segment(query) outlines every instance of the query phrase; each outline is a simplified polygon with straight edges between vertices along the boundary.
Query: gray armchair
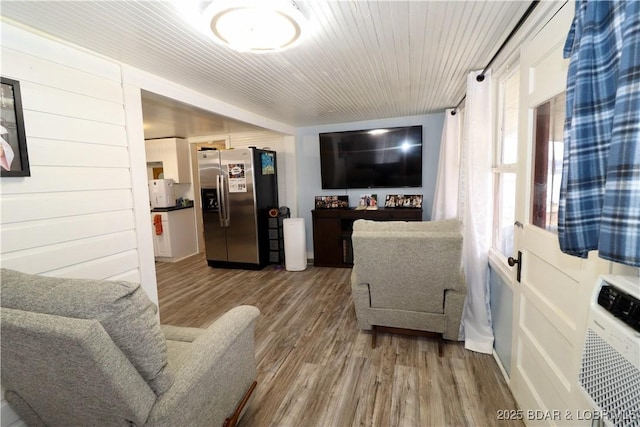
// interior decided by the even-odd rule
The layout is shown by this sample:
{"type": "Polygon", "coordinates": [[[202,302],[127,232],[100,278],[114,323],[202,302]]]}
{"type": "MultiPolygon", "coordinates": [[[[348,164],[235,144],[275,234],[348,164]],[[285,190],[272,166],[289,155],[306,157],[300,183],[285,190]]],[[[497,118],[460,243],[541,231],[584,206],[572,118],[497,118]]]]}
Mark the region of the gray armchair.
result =
{"type": "Polygon", "coordinates": [[[125,282],[51,278],[1,269],[1,378],[7,401],[29,426],[198,426],[235,425],[256,384],[256,365],[254,351],[254,328],[260,310],[250,306],[240,306],[229,311],[206,329],[160,326],[156,315],[157,309],[139,285],[125,282]]]}
{"type": "Polygon", "coordinates": [[[352,238],[354,263],[351,279],[352,294],[359,328],[373,331],[371,344],[375,347],[376,334],[378,330],[411,333],[422,331],[435,333],[448,340],[458,340],[462,312],[467,290],[461,264],[462,240],[459,221],[403,222],[398,221],[378,222],[366,220],[358,220],[354,222],[352,238]]]}

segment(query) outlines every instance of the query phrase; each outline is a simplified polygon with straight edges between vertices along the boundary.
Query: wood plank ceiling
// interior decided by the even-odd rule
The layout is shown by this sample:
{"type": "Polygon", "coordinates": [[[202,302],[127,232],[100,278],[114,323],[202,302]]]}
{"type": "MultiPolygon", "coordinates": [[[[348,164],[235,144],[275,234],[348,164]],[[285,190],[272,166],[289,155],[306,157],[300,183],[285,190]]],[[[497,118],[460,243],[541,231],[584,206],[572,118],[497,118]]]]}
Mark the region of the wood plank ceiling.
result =
{"type": "Polygon", "coordinates": [[[456,105],[464,96],[467,72],[485,66],[529,5],[529,1],[355,1],[297,0],[296,4],[308,21],[309,30],[300,44],[286,51],[263,54],[239,53],[218,45],[207,35],[186,19],[176,4],[202,8],[208,2],[186,1],[3,1],[1,11],[3,19],[19,23],[149,72],[254,113],[296,127],[426,114],[440,111],[456,105]]]}

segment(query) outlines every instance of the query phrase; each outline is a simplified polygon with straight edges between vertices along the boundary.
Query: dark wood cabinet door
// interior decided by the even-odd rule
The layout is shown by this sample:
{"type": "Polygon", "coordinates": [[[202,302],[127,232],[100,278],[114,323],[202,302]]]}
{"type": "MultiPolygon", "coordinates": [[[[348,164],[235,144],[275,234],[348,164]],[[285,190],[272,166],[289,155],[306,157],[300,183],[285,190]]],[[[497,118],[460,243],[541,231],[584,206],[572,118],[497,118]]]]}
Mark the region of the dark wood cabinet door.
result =
{"type": "Polygon", "coordinates": [[[340,209],[318,209],[312,211],[313,225],[314,266],[327,267],[352,267],[353,256],[351,242],[352,226],[354,221],[358,219],[366,219],[380,221],[422,221],[422,209],[390,209],[368,210],[340,209]]]}
{"type": "Polygon", "coordinates": [[[327,218],[314,216],[313,221],[313,232],[314,266],[334,266],[342,265],[342,244],[340,219],[336,216],[327,218]]]}

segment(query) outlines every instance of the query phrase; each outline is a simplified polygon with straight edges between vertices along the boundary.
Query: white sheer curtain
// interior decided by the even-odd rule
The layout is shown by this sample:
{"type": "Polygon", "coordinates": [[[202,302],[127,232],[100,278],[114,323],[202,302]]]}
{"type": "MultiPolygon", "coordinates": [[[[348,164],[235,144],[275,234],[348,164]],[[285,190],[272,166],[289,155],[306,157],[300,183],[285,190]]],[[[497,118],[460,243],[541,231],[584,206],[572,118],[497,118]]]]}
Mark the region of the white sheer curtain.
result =
{"type": "Polygon", "coordinates": [[[471,72],[467,78],[467,88],[463,134],[461,178],[461,194],[463,205],[461,215],[463,222],[463,265],[468,287],[468,292],[463,314],[463,322],[461,327],[465,340],[465,348],[478,352],[491,354],[493,347],[493,334],[490,317],[488,255],[491,244],[492,202],[492,178],[491,174],[492,160],[492,79],[489,71],[482,82],[477,82],[476,77],[481,72],[471,72]]]}
{"type": "Polygon", "coordinates": [[[451,115],[454,109],[446,109],[441,141],[438,170],[435,192],[431,216],[431,220],[454,219],[458,217],[458,189],[460,170],[459,145],[459,130],[460,114],[451,115]]]}

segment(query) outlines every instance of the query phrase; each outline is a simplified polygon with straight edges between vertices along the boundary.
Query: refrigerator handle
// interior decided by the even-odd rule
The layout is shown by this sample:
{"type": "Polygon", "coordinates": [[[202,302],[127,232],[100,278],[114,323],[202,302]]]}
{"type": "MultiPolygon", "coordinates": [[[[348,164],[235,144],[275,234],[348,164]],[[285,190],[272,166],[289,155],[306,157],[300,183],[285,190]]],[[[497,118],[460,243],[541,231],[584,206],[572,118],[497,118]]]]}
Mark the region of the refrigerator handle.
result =
{"type": "Polygon", "coordinates": [[[223,197],[224,213],[224,226],[229,228],[230,224],[230,215],[229,194],[229,190],[227,178],[225,175],[221,175],[222,187],[222,192],[224,193],[223,197]]]}
{"type": "Polygon", "coordinates": [[[221,175],[216,175],[216,188],[217,196],[219,207],[218,212],[219,216],[220,226],[223,227],[225,226],[224,220],[225,216],[224,212],[225,206],[222,196],[223,191],[221,191],[222,187],[221,175]]]}

